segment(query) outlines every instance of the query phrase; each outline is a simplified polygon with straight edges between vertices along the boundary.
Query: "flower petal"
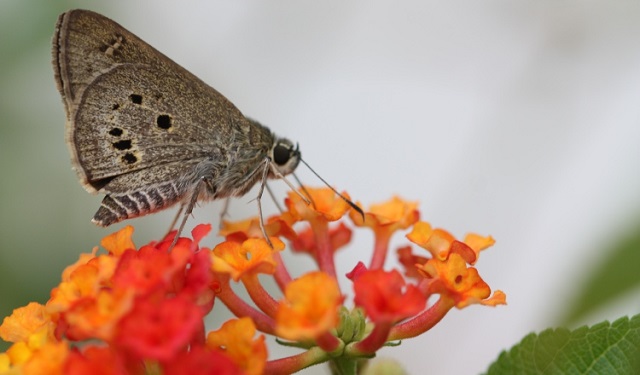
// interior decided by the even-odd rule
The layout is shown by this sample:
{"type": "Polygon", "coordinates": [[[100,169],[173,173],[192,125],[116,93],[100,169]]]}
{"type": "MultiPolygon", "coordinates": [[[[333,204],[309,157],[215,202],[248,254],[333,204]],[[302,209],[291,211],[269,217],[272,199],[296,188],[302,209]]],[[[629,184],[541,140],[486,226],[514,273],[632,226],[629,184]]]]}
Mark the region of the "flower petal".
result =
{"type": "Polygon", "coordinates": [[[285,298],[279,305],[276,317],[276,331],[279,336],[292,340],[299,340],[314,339],[329,330],[336,327],[338,323],[338,309],[343,299],[336,280],[325,273],[317,271],[306,274],[288,284],[285,291],[285,298]]]}

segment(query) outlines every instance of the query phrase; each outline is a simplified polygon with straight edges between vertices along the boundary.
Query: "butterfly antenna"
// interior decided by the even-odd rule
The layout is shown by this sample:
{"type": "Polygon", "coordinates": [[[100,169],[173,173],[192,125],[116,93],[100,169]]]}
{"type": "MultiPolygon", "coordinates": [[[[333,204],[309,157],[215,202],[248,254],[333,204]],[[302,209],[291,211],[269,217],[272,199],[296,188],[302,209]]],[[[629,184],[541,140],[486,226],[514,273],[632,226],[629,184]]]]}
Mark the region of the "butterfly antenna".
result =
{"type": "MultiPolygon", "coordinates": [[[[334,188],[325,180],[309,166],[309,164],[305,162],[301,157],[299,160],[318,178],[328,187],[336,194],[348,204],[361,215],[364,221],[365,217],[363,210],[353,202],[349,199],[344,196],[340,193],[334,188]]],[[[305,189],[305,193],[308,194],[308,193],[305,189]]],[[[296,179],[297,181],[297,176],[296,179]]]]}

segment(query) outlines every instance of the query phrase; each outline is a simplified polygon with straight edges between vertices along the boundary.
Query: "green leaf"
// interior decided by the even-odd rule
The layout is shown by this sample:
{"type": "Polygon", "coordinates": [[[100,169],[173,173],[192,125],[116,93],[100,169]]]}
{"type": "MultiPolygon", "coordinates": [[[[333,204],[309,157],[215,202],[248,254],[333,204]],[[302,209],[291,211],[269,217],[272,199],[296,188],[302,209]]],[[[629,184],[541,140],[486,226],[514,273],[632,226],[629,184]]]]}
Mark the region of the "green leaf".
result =
{"type": "Polygon", "coordinates": [[[508,351],[502,352],[498,359],[490,367],[487,374],[491,375],[506,374],[634,374],[640,374],[640,314],[630,319],[626,317],[619,319],[612,324],[608,322],[603,322],[590,327],[585,326],[571,331],[564,328],[546,330],[539,334],[529,334],[518,344],[508,351]]]}
{"type": "Polygon", "coordinates": [[[583,317],[604,305],[611,302],[627,293],[640,285],[640,272],[637,271],[640,264],[640,223],[636,223],[636,225],[632,226],[625,236],[621,236],[618,240],[613,243],[609,249],[602,249],[607,253],[606,258],[601,261],[596,269],[588,271],[589,279],[585,281],[574,302],[570,304],[567,313],[561,323],[563,325],[569,325],[578,321],[583,317]]]}

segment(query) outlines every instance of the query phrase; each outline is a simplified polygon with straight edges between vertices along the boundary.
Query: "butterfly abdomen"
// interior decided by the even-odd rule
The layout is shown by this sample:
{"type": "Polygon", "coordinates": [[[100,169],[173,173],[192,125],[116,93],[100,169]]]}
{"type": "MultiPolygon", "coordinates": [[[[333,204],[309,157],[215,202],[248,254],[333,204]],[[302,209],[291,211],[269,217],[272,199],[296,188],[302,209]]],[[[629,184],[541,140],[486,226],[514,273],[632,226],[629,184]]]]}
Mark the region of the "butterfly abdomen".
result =
{"type": "Polygon", "coordinates": [[[104,197],[100,207],[94,216],[92,222],[100,226],[108,226],[126,219],[134,218],[158,211],[162,209],[167,208],[182,200],[185,194],[180,192],[176,185],[172,183],[168,183],[142,191],[138,191],[127,194],[110,194],[104,197]]]}

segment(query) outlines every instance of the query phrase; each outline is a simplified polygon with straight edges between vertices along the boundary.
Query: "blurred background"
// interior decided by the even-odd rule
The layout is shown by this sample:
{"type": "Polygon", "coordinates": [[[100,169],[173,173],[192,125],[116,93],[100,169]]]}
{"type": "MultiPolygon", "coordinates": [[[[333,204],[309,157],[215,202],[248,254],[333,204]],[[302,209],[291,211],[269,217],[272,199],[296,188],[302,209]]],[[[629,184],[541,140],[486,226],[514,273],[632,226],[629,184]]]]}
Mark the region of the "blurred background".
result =
{"type": "MultiPolygon", "coordinates": [[[[123,225],[100,229],[89,223],[102,198],[85,193],[72,172],[64,139],[65,116],[51,68],[51,39],[58,14],[70,8],[85,7],[109,16],[223,93],[245,114],[259,120],[278,133],[300,143],[304,158],[327,180],[365,205],[383,201],[395,194],[420,202],[421,218],[460,237],[470,231],[494,236],[498,243],[482,255],[476,267],[492,288],[506,291],[509,305],[495,308],[475,306],[453,311],[430,332],[379,353],[400,360],[411,374],[470,374],[483,372],[502,350],[509,348],[529,332],[562,325],[573,327],[640,312],[640,112],[640,3],[627,1],[405,1],[223,1],[51,2],[0,1],[0,312],[3,316],[33,300],[45,303],[63,268],[97,245],[102,237],[123,225]]],[[[126,223],[136,225],[135,241],[139,245],[160,237],[176,211],[172,210],[126,223]]],[[[356,231],[354,243],[338,255],[339,271],[344,275],[359,259],[368,260],[373,239],[368,231],[356,231]]],[[[241,219],[257,213],[252,193],[231,203],[231,219],[241,219]]],[[[189,224],[218,221],[220,202],[198,208],[189,224]]],[[[301,274],[312,265],[308,259],[286,257],[301,274]]],[[[301,166],[298,174],[307,184],[322,184],[301,166]]],[[[284,183],[273,183],[274,190],[283,198],[287,190],[284,183]]],[[[328,374],[326,367],[307,369],[308,374],[328,374]]],[[[272,345],[272,359],[286,354],[272,345]]],[[[204,245],[213,246],[218,239],[209,236],[204,245]]],[[[400,234],[393,239],[397,245],[407,242],[400,234]]]]}

